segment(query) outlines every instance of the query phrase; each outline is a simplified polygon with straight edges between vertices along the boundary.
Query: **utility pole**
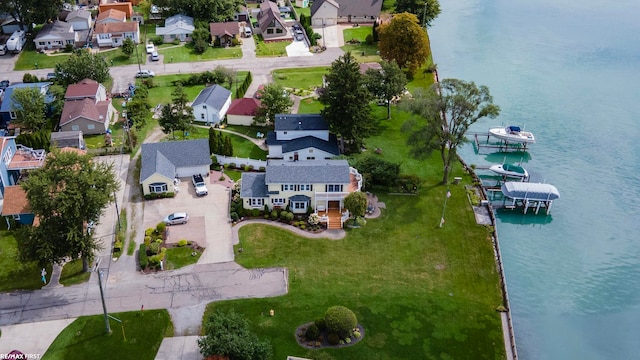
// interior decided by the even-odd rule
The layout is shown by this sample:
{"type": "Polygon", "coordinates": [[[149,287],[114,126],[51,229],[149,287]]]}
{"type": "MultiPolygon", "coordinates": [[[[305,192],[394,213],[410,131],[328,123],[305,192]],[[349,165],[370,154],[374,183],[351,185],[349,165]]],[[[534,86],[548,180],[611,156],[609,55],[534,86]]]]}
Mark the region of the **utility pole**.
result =
{"type": "Polygon", "coordinates": [[[107,334],[111,334],[111,331],[109,321],[109,315],[108,315],[105,301],[104,294],[101,276],[102,278],[102,269],[98,269],[97,271],[98,275],[98,279],[101,298],[103,309],[105,322],[105,326],[107,334]]]}

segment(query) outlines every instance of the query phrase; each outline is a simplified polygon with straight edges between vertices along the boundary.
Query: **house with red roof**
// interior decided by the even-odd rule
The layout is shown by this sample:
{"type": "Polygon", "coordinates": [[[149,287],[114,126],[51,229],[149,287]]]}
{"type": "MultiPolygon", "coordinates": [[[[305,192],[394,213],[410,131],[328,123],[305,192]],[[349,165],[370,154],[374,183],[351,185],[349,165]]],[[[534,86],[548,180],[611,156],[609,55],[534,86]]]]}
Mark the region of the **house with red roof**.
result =
{"type": "Polygon", "coordinates": [[[78,83],[69,85],[65,94],[65,101],[59,124],[59,131],[81,131],[84,135],[97,134],[103,134],[108,130],[111,122],[116,120],[117,113],[106,93],[104,86],[93,80],[89,79],[84,79],[78,83]]]}
{"type": "Polygon", "coordinates": [[[238,125],[249,126],[254,123],[254,118],[257,114],[258,109],[260,106],[260,101],[254,98],[242,98],[240,99],[234,99],[231,104],[227,112],[227,124],[232,125],[238,125]]]}

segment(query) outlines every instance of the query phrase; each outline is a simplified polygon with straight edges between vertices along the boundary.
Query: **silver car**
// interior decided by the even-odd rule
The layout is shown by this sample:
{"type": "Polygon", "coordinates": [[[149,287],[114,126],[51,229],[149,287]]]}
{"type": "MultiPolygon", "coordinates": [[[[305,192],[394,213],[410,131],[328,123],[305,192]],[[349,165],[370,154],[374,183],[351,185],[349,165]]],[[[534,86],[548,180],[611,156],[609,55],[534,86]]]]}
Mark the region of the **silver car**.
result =
{"type": "Polygon", "coordinates": [[[164,218],[163,222],[167,225],[185,224],[189,221],[189,217],[188,213],[184,212],[177,212],[171,214],[164,218]]]}

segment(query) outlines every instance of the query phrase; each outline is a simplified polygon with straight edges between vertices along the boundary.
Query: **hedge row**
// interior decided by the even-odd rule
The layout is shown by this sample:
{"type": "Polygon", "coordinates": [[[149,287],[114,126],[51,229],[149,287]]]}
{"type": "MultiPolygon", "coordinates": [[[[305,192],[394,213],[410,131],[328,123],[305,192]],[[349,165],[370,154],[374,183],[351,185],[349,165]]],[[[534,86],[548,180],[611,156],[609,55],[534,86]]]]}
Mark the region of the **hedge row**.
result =
{"type": "Polygon", "coordinates": [[[243,98],[248,88],[252,81],[252,73],[248,72],[247,76],[243,82],[238,88],[236,92],[236,98],[238,99],[243,98]]]}

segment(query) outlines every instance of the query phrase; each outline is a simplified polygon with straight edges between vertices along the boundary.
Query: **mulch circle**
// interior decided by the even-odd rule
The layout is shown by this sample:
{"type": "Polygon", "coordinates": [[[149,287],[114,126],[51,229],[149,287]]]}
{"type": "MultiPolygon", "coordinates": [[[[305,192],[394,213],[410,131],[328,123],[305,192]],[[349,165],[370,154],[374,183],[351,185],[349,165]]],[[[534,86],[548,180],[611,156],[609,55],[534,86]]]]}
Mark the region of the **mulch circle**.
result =
{"type": "Polygon", "coordinates": [[[342,344],[332,345],[327,341],[327,331],[320,331],[320,335],[319,340],[315,341],[307,341],[304,337],[304,333],[306,330],[313,322],[309,322],[301,325],[297,328],[295,334],[296,340],[300,346],[309,349],[337,348],[349,347],[355,345],[363,339],[365,335],[365,331],[363,327],[359,324],[356,325],[356,330],[357,328],[361,335],[359,338],[351,337],[351,342],[342,344]],[[298,334],[302,334],[302,336],[298,336],[298,334]],[[317,346],[319,341],[319,346],[317,346]]]}

